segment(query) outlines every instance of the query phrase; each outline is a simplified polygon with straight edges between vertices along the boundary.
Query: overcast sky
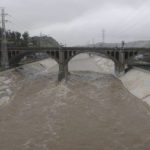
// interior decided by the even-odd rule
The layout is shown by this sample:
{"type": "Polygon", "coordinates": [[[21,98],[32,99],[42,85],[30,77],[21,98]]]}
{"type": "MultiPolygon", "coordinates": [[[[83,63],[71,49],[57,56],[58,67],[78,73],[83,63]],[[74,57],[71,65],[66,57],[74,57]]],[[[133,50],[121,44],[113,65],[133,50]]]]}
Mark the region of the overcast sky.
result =
{"type": "Polygon", "coordinates": [[[150,0],[0,0],[0,6],[6,8],[6,12],[10,15],[6,18],[12,22],[7,24],[7,28],[14,30],[22,31],[28,31],[32,35],[40,35],[40,33],[50,35],[60,42],[69,45],[80,45],[95,42],[102,42],[102,30],[105,29],[106,35],[105,42],[120,42],[123,40],[127,41],[140,40],[150,40],[150,0]]]}

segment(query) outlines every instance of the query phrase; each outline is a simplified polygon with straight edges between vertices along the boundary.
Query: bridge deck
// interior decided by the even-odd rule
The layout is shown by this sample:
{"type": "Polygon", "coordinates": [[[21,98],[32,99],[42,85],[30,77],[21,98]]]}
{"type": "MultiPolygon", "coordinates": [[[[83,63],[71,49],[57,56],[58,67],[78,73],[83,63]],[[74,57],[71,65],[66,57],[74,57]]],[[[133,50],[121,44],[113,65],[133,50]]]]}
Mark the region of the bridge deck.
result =
{"type": "Polygon", "coordinates": [[[46,47],[48,48],[42,47],[8,47],[8,51],[60,51],[58,50],[65,51],[119,51],[121,50],[130,52],[129,51],[147,52],[149,52],[150,54],[150,48],[137,48],[133,47],[127,48],[126,47],[122,49],[123,48],[113,47],[60,47],[62,48],[56,47],[46,47]]]}

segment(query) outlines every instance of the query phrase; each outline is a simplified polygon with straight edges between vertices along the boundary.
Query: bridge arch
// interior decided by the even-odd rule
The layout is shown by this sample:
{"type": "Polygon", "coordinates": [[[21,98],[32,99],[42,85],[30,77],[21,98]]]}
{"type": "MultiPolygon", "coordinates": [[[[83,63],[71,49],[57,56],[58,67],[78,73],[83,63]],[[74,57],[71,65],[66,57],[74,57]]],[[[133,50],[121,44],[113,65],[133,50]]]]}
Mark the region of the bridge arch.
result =
{"type": "Polygon", "coordinates": [[[101,55],[97,55],[94,53],[90,54],[86,53],[79,53],[79,54],[74,56],[68,63],[68,70],[71,71],[90,71],[103,73],[110,74],[114,74],[115,72],[115,62],[107,57],[101,55]]]}
{"type": "Polygon", "coordinates": [[[69,54],[69,57],[67,57],[66,62],[67,63],[68,63],[75,57],[81,54],[91,54],[102,57],[103,58],[109,59],[113,61],[115,64],[119,63],[119,52],[113,53],[115,52],[111,53],[110,51],[108,55],[108,53],[104,53],[95,51],[83,51],[85,52],[80,51],[78,52],[70,52],[73,54],[69,54]],[[117,58],[117,54],[118,56],[118,61],[117,58]],[[116,58],[115,60],[115,56],[116,54],[116,58]]]}

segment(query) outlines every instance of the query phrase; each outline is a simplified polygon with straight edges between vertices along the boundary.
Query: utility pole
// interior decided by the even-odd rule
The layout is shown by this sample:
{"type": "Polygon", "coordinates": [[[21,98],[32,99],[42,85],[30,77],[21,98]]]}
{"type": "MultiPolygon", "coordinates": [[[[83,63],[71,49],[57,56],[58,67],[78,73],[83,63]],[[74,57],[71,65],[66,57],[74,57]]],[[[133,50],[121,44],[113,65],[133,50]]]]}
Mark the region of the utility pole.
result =
{"type": "Polygon", "coordinates": [[[8,14],[5,14],[5,10],[3,7],[1,10],[1,14],[2,28],[2,32],[1,47],[1,66],[5,69],[7,69],[9,66],[8,55],[7,44],[6,33],[5,22],[6,24],[5,16],[8,14]]]}

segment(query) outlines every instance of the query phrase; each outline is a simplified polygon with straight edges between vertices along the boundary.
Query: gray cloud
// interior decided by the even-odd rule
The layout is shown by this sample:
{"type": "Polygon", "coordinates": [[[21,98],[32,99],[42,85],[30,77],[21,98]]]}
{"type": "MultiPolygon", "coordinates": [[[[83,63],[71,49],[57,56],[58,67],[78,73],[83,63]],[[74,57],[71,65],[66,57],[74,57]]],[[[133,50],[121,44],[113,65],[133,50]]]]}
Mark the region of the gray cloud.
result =
{"type": "Polygon", "coordinates": [[[0,2],[0,6],[5,6],[7,11],[12,17],[8,17],[12,22],[7,25],[8,28],[21,31],[28,30],[32,35],[36,35],[41,33],[45,34],[49,34],[54,37],[59,41],[71,45],[85,44],[91,42],[93,38],[95,42],[101,41],[101,33],[102,29],[106,29],[106,40],[109,42],[114,42],[124,40],[128,41],[133,40],[150,39],[149,29],[150,21],[149,17],[150,13],[149,9],[150,3],[148,0],[85,0],[4,0],[0,2]]]}

